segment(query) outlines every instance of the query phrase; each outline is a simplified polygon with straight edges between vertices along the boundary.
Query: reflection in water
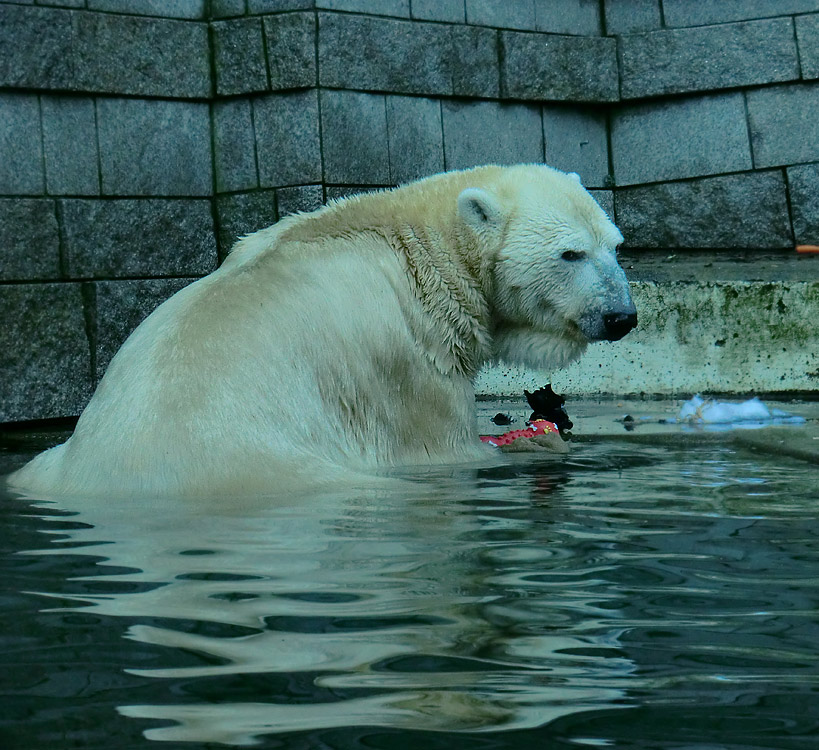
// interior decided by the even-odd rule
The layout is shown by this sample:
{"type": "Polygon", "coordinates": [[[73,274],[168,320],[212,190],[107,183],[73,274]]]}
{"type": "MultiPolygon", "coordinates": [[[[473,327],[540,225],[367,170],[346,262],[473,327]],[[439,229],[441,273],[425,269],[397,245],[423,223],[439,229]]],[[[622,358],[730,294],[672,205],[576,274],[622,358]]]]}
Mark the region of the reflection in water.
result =
{"type": "MultiPolygon", "coordinates": [[[[734,736],[785,736],[782,722],[765,723],[765,696],[789,696],[792,707],[819,687],[816,653],[819,569],[809,467],[763,466],[714,447],[677,453],[667,449],[585,446],[566,464],[522,457],[510,466],[483,470],[435,470],[390,489],[218,502],[76,503],[69,509],[40,504],[38,532],[53,535],[24,551],[27,560],[55,559],[65,579],[41,580],[36,592],[38,615],[85,617],[87,638],[116,622],[120,646],[106,653],[108,673],[133,682],[134,692],[113,691],[103,702],[154,741],[252,745],[263,736],[362,728],[509,738],[507,747],[532,747],[531,731],[545,728],[586,745],[606,746],[636,711],[689,713],[682,735],[705,720],[692,709],[729,710],[756,705],[734,736]]],[[[796,736],[819,719],[812,701],[788,725],[796,736]]],[[[649,721],[665,740],[665,721],[649,721]]],[[[337,737],[329,747],[348,747],[337,737]]]]}

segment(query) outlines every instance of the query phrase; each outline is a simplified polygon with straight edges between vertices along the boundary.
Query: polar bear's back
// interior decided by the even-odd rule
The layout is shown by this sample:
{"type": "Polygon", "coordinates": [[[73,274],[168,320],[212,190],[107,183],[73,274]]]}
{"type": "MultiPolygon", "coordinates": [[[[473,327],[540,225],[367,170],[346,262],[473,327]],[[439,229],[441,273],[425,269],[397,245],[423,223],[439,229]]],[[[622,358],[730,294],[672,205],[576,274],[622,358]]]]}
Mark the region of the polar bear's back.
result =
{"type": "MultiPolygon", "coordinates": [[[[381,237],[357,238],[332,243],[332,251],[312,246],[259,254],[225,267],[182,290],[160,306],[134,332],[114,358],[68,443],[47,451],[11,477],[14,484],[35,492],[73,494],[110,492],[113,486],[124,494],[178,494],[249,493],[301,485],[318,477],[337,478],[342,466],[362,471],[401,451],[400,442],[418,441],[418,425],[407,421],[397,404],[413,400],[435,410],[444,421],[453,386],[432,374],[407,323],[417,308],[398,260],[381,237]],[[398,384],[418,390],[415,394],[397,393],[398,384]]],[[[470,417],[452,414],[451,425],[470,417]]]]}

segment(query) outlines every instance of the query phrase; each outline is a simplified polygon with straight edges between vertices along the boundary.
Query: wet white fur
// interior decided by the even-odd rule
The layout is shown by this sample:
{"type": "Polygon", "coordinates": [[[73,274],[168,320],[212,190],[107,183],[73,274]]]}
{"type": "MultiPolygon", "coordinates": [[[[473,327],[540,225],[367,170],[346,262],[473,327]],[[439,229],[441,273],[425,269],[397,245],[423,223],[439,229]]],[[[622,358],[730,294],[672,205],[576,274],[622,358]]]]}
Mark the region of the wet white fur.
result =
{"type": "Polygon", "coordinates": [[[628,286],[613,253],[622,236],[575,178],[538,164],[441,174],[395,190],[350,198],[309,214],[296,215],[241,240],[219,270],[172,296],[139,326],[115,357],[68,442],[42,454],[9,478],[12,486],[33,493],[112,495],[232,495],[274,491],[389,465],[467,460],[481,455],[475,424],[472,379],[482,364],[497,358],[541,368],[558,368],[577,358],[595,336],[607,306],[628,300],[628,286]],[[582,251],[586,259],[569,263],[560,257],[565,250],[582,251]]]}

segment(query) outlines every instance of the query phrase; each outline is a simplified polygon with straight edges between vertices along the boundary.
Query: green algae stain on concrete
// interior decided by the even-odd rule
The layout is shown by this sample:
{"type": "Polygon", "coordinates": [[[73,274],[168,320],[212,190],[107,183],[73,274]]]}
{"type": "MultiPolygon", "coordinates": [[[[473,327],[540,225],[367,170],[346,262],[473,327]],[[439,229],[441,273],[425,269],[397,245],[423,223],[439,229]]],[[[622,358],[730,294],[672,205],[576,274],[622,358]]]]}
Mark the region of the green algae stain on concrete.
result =
{"type": "Polygon", "coordinates": [[[551,380],[557,389],[570,394],[616,393],[621,394],[681,394],[703,391],[731,392],[802,391],[816,390],[819,382],[819,282],[736,282],[639,282],[631,284],[639,319],[639,327],[620,342],[591,345],[582,359],[566,369],[553,374],[498,366],[480,373],[475,390],[483,394],[512,395],[551,380]]]}

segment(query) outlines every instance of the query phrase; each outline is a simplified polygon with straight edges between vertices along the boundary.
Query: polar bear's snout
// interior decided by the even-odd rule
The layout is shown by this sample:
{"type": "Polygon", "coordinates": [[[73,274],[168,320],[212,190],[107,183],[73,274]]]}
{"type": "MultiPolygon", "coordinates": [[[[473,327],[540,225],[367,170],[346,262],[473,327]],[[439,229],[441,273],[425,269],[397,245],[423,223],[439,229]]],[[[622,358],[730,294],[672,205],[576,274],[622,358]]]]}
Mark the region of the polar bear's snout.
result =
{"type": "Polygon", "coordinates": [[[637,326],[637,312],[632,303],[631,309],[626,311],[609,312],[603,315],[603,322],[605,334],[604,339],[610,341],[618,341],[637,326]]]}
{"type": "Polygon", "coordinates": [[[602,310],[591,311],[580,318],[579,327],[589,341],[608,341],[612,342],[620,340],[637,326],[637,311],[630,299],[626,305],[608,306],[602,310]]]}
{"type": "Polygon", "coordinates": [[[636,308],[631,296],[629,283],[622,269],[613,256],[603,255],[593,264],[597,278],[598,287],[597,303],[589,307],[581,317],[579,323],[580,328],[590,341],[618,341],[636,327],[638,321],[636,308]]]}

